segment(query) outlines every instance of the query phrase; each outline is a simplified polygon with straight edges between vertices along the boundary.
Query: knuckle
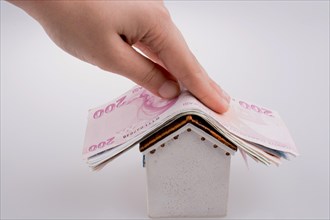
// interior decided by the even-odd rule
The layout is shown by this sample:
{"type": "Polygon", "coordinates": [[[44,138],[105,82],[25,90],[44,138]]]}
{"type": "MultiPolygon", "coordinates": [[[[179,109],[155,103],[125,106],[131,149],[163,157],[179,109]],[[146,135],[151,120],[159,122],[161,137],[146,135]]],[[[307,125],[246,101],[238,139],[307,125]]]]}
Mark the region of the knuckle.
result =
{"type": "Polygon", "coordinates": [[[115,72],[117,71],[114,67],[114,65],[112,65],[112,60],[111,58],[106,60],[104,59],[98,59],[93,63],[91,63],[97,66],[101,69],[105,71],[111,72],[115,72]]]}
{"type": "Polygon", "coordinates": [[[189,83],[191,80],[191,74],[189,73],[184,73],[178,77],[179,80],[185,84],[189,84],[189,83]]]}
{"type": "Polygon", "coordinates": [[[201,73],[199,72],[194,73],[190,72],[185,72],[178,76],[179,81],[180,81],[186,85],[187,86],[196,86],[200,83],[202,79],[201,77],[201,73]]]}
{"type": "Polygon", "coordinates": [[[164,5],[163,2],[159,2],[155,1],[156,2],[148,3],[148,12],[154,16],[157,15],[155,16],[162,19],[169,20],[170,18],[170,14],[168,10],[164,5]]]}
{"type": "Polygon", "coordinates": [[[140,80],[140,83],[138,83],[142,86],[148,85],[148,84],[152,83],[152,82],[155,77],[157,73],[157,68],[156,64],[153,64],[151,70],[143,74],[143,76],[140,80]]]}
{"type": "Polygon", "coordinates": [[[162,19],[166,21],[166,20],[170,20],[171,19],[169,11],[164,7],[159,7],[158,12],[157,10],[157,15],[162,19]]]}
{"type": "Polygon", "coordinates": [[[98,50],[98,53],[93,56],[94,64],[95,65],[99,67],[100,69],[111,72],[121,72],[123,64],[122,64],[125,59],[125,53],[119,48],[110,44],[107,45],[103,48],[98,50]]]}
{"type": "Polygon", "coordinates": [[[173,25],[168,10],[164,7],[156,7],[152,13],[150,19],[149,19],[151,23],[149,32],[143,37],[142,42],[143,42],[150,46],[155,54],[159,53],[165,48],[168,43],[169,34],[172,33],[172,27],[173,25]]]}

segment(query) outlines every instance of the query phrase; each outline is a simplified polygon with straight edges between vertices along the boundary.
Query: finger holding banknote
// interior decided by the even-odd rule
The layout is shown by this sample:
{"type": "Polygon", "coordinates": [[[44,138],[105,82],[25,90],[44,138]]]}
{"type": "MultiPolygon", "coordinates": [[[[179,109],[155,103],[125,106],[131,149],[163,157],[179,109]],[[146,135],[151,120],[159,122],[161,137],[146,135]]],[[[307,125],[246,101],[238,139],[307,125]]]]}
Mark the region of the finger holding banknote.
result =
{"type": "Polygon", "coordinates": [[[77,58],[95,65],[105,70],[123,75],[141,85],[160,97],[167,98],[176,97],[180,92],[179,82],[206,105],[215,111],[221,113],[226,111],[228,107],[229,97],[207,74],[198,62],[188,47],[180,32],[173,23],[169,14],[162,2],[156,1],[31,1],[11,1],[16,5],[20,7],[36,19],[44,28],[53,41],[64,50],[77,58]],[[135,50],[133,46],[142,50],[148,57],[144,56],[135,50]]]}
{"type": "MultiPolygon", "coordinates": [[[[216,112],[223,113],[228,109],[230,98],[228,94],[210,78],[206,72],[199,63],[188,47],[182,35],[171,20],[169,19],[160,27],[165,27],[166,31],[162,31],[164,35],[160,35],[160,44],[155,44],[151,41],[138,42],[134,45],[153,60],[165,68],[192,93],[206,105],[216,112]]],[[[165,97],[169,92],[171,95],[171,88],[166,87],[165,82],[158,90],[160,96],[165,97]]],[[[148,34],[157,36],[157,30],[151,30],[148,34]]],[[[146,39],[153,39],[153,36],[147,36],[146,39]]]]}

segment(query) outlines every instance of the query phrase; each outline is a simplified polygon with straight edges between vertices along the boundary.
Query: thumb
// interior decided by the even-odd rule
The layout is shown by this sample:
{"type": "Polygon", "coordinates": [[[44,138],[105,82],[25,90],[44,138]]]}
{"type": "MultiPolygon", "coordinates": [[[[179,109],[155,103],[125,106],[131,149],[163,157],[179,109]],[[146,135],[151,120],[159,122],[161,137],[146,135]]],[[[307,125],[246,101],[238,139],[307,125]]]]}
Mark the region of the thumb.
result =
{"type": "Polygon", "coordinates": [[[125,42],[118,36],[118,39],[111,45],[116,45],[115,50],[111,54],[117,54],[114,56],[110,55],[114,65],[100,67],[109,71],[115,72],[130,79],[148,90],[156,95],[166,99],[170,99],[176,97],[180,92],[180,87],[177,81],[168,71],[158,64],[152,61],[139,53],[128,44],[125,42]]]}
{"type": "Polygon", "coordinates": [[[191,52],[179,30],[176,27],[173,22],[170,21],[167,26],[167,33],[164,37],[163,44],[161,44],[161,48],[151,48],[155,51],[159,51],[157,55],[162,62],[167,70],[174,76],[193,94],[201,101],[210,108],[217,112],[222,113],[228,110],[230,99],[229,95],[216,84],[208,75],[191,52]]]}

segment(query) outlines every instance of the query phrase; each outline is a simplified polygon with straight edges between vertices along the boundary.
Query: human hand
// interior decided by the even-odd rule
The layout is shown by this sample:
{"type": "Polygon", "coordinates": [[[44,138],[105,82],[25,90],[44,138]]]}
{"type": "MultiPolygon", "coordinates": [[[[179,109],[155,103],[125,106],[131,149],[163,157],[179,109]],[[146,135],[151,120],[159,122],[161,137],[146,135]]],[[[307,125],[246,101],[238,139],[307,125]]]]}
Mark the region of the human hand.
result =
{"type": "Polygon", "coordinates": [[[227,110],[230,97],[210,78],[189,49],[182,35],[172,21],[168,12],[162,2],[155,1],[30,1],[10,1],[20,7],[37,20],[43,27],[54,42],[65,51],[82,60],[95,65],[107,71],[117,73],[130,79],[157,95],[166,98],[172,98],[178,95],[180,91],[179,82],[207,106],[217,112],[222,113],[227,110]],[[133,48],[133,46],[142,51],[147,57],[143,56],[133,48]]]}

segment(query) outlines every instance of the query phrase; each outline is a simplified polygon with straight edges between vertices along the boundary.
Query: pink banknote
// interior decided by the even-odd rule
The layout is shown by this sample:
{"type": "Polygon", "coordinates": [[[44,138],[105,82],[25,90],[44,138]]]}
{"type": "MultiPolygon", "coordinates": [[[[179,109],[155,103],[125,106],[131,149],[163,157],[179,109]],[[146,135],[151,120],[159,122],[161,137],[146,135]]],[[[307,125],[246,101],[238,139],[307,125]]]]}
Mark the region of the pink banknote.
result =
{"type": "Polygon", "coordinates": [[[84,159],[92,161],[90,166],[96,166],[102,162],[110,159],[124,150],[133,146],[149,133],[163,125],[170,120],[179,115],[191,113],[199,115],[212,124],[217,130],[250,155],[258,154],[260,157],[264,157],[261,152],[273,152],[284,155],[289,154],[296,156],[298,152],[288,130],[277,112],[261,106],[252,103],[237,99],[232,98],[229,110],[223,114],[216,113],[208,108],[187,91],[183,91],[179,97],[171,100],[162,99],[158,97],[141,87],[136,86],[116,99],[99,107],[89,111],[88,120],[83,151],[83,155],[84,159]]]}

